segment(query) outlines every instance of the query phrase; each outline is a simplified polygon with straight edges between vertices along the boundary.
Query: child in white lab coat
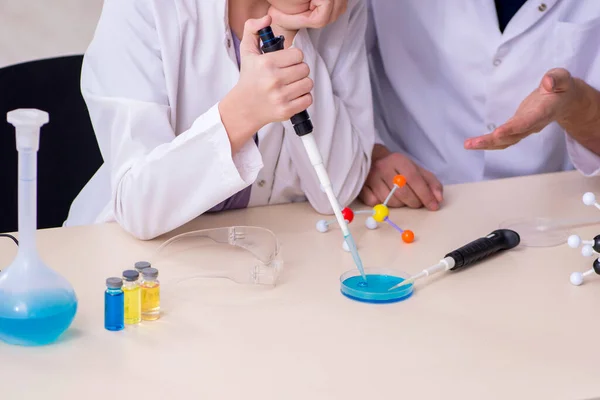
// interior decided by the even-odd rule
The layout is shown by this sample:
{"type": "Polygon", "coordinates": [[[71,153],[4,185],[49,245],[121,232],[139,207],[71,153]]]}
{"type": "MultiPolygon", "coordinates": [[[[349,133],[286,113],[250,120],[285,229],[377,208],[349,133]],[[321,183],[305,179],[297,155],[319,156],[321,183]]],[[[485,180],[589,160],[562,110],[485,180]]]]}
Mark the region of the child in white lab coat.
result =
{"type": "MultiPolygon", "coordinates": [[[[305,7],[305,16],[315,11],[314,5],[330,2],[309,0],[118,0],[106,0],[93,42],[85,55],[81,86],[105,163],[74,201],[65,226],[115,221],[138,239],[151,239],[178,227],[206,212],[308,200],[318,213],[333,213],[299,137],[294,133],[289,117],[307,108],[315,128],[314,134],[339,202],[345,206],[357,197],[368,174],[374,138],[371,95],[364,41],[367,18],[364,1],[349,0],[346,11],[333,22],[319,29],[294,26],[295,17],[288,10],[305,7]],[[286,39],[286,50],[262,55],[257,31],[269,25],[286,39]]],[[[332,0],[339,5],[347,0],[332,0]]]]}

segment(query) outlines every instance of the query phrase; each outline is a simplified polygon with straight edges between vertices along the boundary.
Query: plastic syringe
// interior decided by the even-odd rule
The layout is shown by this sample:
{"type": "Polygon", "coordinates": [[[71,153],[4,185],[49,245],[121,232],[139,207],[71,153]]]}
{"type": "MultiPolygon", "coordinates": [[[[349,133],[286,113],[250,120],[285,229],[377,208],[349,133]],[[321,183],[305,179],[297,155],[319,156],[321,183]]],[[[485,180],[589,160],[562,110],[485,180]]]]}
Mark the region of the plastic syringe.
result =
{"type": "MultiPolygon", "coordinates": [[[[321,185],[327,196],[343,234],[346,242],[356,265],[363,278],[366,279],[362,262],[358,253],[357,247],[346,222],[342,214],[342,209],[334,193],[329,176],[323,164],[322,157],[313,135],[313,126],[307,111],[305,110],[293,116],[291,119],[295,132],[301,139],[312,165],[315,170],[321,185]]],[[[260,38],[263,43],[261,50],[265,53],[270,53],[284,49],[284,36],[280,36],[276,37],[270,27],[265,27],[258,32],[260,38]]]]}
{"type": "Polygon", "coordinates": [[[388,290],[392,290],[402,286],[410,284],[417,280],[444,270],[458,270],[482,260],[500,251],[515,248],[520,242],[520,236],[514,231],[506,229],[501,229],[494,231],[485,237],[478,239],[460,248],[449,253],[438,263],[403,281],[388,290]]]}

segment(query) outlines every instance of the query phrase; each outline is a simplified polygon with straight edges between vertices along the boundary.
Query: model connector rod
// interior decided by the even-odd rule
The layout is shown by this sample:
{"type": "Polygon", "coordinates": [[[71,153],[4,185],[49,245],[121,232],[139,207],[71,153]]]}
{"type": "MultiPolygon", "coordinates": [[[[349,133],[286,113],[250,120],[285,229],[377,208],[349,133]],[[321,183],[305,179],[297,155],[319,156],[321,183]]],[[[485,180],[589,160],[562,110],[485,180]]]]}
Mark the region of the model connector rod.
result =
{"type": "MultiPolygon", "coordinates": [[[[313,126],[308,112],[305,110],[291,117],[291,122],[296,133],[301,139],[310,160],[318,177],[320,183],[327,196],[343,234],[344,238],[353,257],[355,263],[363,278],[366,279],[362,262],[358,254],[357,248],[342,213],[342,209],[335,195],[327,172],[323,164],[322,157],[313,135],[313,126]]],[[[285,40],[284,36],[275,36],[271,27],[265,27],[258,32],[260,38],[263,43],[261,49],[263,53],[270,53],[284,49],[284,44],[285,40]]]]}
{"type": "Polygon", "coordinates": [[[506,229],[501,229],[495,231],[464,246],[447,254],[439,263],[405,280],[388,290],[391,290],[412,283],[418,279],[431,275],[443,270],[458,270],[482,260],[500,251],[511,249],[517,246],[520,242],[520,237],[516,232],[506,229]]]}

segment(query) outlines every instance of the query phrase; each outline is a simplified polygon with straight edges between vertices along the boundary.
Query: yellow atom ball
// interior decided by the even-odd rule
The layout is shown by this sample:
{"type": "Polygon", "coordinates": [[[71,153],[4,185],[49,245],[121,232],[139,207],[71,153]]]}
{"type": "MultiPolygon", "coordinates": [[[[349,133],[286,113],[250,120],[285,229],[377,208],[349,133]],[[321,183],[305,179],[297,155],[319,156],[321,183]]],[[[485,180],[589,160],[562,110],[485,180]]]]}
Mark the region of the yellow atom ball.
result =
{"type": "Polygon", "coordinates": [[[383,222],[388,215],[389,215],[389,211],[388,207],[383,204],[377,204],[373,209],[374,213],[373,215],[373,219],[378,222],[383,222]]]}

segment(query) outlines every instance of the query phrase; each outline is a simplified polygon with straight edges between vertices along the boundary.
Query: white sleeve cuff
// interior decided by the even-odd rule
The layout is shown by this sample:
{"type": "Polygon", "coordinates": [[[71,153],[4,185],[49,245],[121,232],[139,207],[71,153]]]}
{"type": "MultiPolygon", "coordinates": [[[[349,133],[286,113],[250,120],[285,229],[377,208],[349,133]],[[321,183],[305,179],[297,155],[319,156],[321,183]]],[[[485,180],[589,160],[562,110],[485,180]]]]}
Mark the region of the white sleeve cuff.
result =
{"type": "Polygon", "coordinates": [[[600,156],[591,151],[579,143],[571,137],[567,135],[566,138],[567,150],[571,160],[576,169],[580,171],[584,176],[589,177],[600,174],[600,156]]]}
{"type": "MultiPolygon", "coordinates": [[[[263,166],[262,156],[256,145],[252,140],[248,140],[240,149],[237,153],[231,156],[231,144],[225,128],[222,122],[219,110],[218,103],[199,118],[194,124],[199,124],[203,126],[209,126],[218,127],[217,132],[209,137],[219,161],[218,163],[221,167],[219,172],[223,181],[237,181],[238,184],[243,182],[243,186],[248,186],[254,182],[263,166]]],[[[210,170],[209,173],[214,173],[210,170]]]]}
{"type": "Polygon", "coordinates": [[[386,145],[383,140],[382,140],[378,130],[376,129],[375,128],[374,143],[374,144],[379,145],[381,145],[386,146],[386,145]]]}

